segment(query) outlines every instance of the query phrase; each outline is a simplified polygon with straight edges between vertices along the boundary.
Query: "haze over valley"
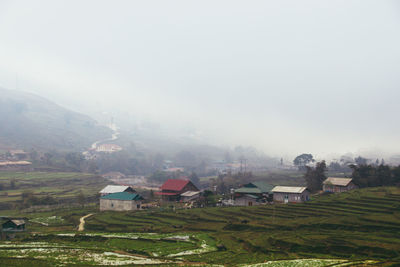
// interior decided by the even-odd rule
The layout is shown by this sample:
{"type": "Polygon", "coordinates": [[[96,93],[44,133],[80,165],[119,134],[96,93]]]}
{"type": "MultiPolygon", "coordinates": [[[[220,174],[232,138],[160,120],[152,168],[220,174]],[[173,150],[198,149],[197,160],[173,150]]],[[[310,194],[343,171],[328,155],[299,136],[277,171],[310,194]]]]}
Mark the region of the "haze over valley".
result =
{"type": "Polygon", "coordinates": [[[108,0],[64,1],[57,0],[19,1],[0,0],[0,266],[240,266],[244,267],[375,266],[392,267],[400,265],[400,128],[398,121],[400,92],[400,1],[315,0],[261,1],[224,0],[214,1],[155,0],[151,1],[108,0]]]}

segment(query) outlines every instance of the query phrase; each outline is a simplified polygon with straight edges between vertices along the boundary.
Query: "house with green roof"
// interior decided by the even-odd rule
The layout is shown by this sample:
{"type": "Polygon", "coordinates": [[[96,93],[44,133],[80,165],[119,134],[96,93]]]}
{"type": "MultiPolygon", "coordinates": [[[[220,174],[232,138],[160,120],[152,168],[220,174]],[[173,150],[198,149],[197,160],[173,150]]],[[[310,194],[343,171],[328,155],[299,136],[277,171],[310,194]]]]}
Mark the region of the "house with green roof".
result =
{"type": "Polygon", "coordinates": [[[134,193],[124,192],[116,192],[118,193],[113,193],[100,197],[100,211],[112,210],[115,211],[128,211],[137,210],[141,209],[143,198],[143,197],[138,194],[134,193]]]}
{"type": "Polygon", "coordinates": [[[235,201],[235,205],[242,206],[250,206],[257,205],[264,202],[268,202],[272,201],[272,190],[274,186],[267,183],[260,181],[256,181],[258,182],[253,182],[246,184],[239,188],[235,189],[234,196],[235,201]]]}

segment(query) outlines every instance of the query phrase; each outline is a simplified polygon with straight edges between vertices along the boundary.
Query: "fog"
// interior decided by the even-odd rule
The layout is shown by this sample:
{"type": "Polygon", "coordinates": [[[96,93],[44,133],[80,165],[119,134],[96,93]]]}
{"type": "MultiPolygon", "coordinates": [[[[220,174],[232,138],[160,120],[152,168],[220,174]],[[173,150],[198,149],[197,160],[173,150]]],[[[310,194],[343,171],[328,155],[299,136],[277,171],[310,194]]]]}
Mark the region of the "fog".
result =
{"type": "Polygon", "coordinates": [[[251,145],[273,156],[294,155],[305,152],[322,156],[351,152],[355,153],[377,151],[381,154],[398,153],[400,126],[398,122],[400,90],[400,2],[394,1],[203,1],[4,1],[0,2],[0,87],[33,92],[72,109],[91,114],[106,112],[157,122],[164,127],[191,127],[211,142],[226,146],[251,145]]]}

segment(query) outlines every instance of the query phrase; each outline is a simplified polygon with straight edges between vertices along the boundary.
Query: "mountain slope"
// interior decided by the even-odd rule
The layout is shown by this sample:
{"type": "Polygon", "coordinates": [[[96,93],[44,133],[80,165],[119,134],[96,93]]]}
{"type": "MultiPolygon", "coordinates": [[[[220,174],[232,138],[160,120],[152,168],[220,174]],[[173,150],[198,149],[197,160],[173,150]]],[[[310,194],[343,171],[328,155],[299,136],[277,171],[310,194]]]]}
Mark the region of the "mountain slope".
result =
{"type": "Polygon", "coordinates": [[[93,142],[110,136],[111,132],[108,128],[101,126],[94,120],[88,116],[75,112],[71,111],[43,98],[33,94],[0,88],[0,147],[7,148],[21,148],[28,149],[32,148],[45,149],[78,150],[88,147],[93,142]]]}

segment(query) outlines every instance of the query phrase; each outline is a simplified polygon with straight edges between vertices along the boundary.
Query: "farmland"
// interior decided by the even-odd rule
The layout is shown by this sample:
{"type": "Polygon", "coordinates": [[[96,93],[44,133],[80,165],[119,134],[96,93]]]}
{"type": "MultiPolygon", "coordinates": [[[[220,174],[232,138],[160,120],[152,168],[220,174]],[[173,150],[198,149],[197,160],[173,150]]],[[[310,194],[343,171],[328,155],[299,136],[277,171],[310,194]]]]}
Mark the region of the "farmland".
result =
{"type": "Polygon", "coordinates": [[[62,203],[74,202],[79,194],[82,194],[86,197],[95,197],[98,192],[107,182],[104,178],[92,174],[63,172],[6,172],[2,171],[0,174],[0,185],[2,189],[0,192],[0,209],[13,209],[21,207],[22,198],[23,192],[28,192],[37,198],[51,197],[57,203],[64,202],[62,203]]]}
{"type": "Polygon", "coordinates": [[[312,201],[303,204],[273,205],[246,207],[221,207],[185,210],[153,210],[134,212],[98,212],[95,207],[71,210],[62,209],[51,212],[23,214],[32,220],[28,226],[32,234],[27,233],[18,237],[16,241],[1,243],[0,257],[14,265],[40,261],[41,266],[50,265],[54,263],[86,265],[119,264],[166,264],[170,265],[199,263],[206,264],[273,266],[322,266],[371,265],[394,266],[400,262],[400,188],[393,187],[364,189],[336,195],[326,195],[315,197],[312,201]],[[80,217],[90,213],[96,214],[86,219],[85,232],[75,232],[80,217]],[[24,258],[16,259],[17,251],[21,246],[27,249],[24,258]],[[42,250],[33,249],[40,244],[44,246],[42,250]],[[86,258],[79,257],[84,252],[86,258]]]}

